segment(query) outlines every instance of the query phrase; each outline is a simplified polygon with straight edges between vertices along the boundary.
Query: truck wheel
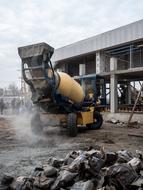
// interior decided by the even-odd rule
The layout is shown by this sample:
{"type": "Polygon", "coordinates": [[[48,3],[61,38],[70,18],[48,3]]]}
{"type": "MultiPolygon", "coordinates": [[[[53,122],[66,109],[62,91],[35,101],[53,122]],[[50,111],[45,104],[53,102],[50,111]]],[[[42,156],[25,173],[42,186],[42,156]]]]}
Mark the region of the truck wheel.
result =
{"type": "Polygon", "coordinates": [[[77,126],[77,115],[74,113],[70,113],[69,115],[68,113],[67,124],[67,132],[68,136],[73,137],[77,136],[77,131],[78,133],[77,126]]]}
{"type": "Polygon", "coordinates": [[[41,134],[43,132],[42,123],[41,125],[40,115],[37,113],[33,115],[31,119],[31,129],[34,134],[41,134]]]}
{"type": "Polygon", "coordinates": [[[102,116],[99,112],[95,111],[94,114],[94,118],[96,121],[95,122],[91,124],[87,124],[87,127],[90,129],[94,130],[98,129],[102,126],[103,120],[102,116]]]}

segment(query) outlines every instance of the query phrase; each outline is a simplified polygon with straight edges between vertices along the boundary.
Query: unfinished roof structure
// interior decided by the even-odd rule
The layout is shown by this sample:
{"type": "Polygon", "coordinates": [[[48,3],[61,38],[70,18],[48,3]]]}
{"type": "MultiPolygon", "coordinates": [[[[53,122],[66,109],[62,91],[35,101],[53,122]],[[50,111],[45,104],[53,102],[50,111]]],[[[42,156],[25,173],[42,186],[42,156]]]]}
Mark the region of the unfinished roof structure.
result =
{"type": "Polygon", "coordinates": [[[97,74],[105,77],[106,79],[107,93],[110,98],[109,104],[110,110],[113,114],[114,113],[123,109],[124,105],[128,105],[129,108],[133,103],[136,97],[137,90],[136,83],[139,89],[139,82],[143,80],[143,19],[138,21],[118,28],[95,36],[85,39],[63,47],[56,49],[52,60],[55,64],[55,68],[66,72],[73,76],[93,74],[97,74]],[[123,93],[126,96],[121,97],[123,93]],[[121,101],[124,97],[125,101],[121,101]]]}

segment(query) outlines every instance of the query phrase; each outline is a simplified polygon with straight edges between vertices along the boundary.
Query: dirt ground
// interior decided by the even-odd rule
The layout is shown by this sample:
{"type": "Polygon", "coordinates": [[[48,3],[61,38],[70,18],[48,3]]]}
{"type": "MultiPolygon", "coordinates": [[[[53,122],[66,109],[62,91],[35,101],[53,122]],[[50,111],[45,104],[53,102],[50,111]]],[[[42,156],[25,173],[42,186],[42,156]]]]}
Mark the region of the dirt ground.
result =
{"type": "Polygon", "coordinates": [[[58,127],[48,127],[44,135],[40,136],[37,136],[31,133],[30,126],[30,116],[28,114],[20,116],[10,116],[0,117],[0,178],[4,173],[16,176],[23,175],[29,175],[33,171],[36,166],[40,166],[47,163],[47,160],[51,157],[64,158],[67,153],[73,150],[84,149],[90,146],[94,146],[98,145],[102,146],[107,150],[115,151],[123,149],[127,149],[132,152],[134,152],[137,150],[143,150],[143,137],[138,137],[128,136],[128,133],[136,134],[143,134],[143,125],[135,125],[129,129],[116,124],[104,123],[100,130],[90,130],[80,129],[78,136],[73,138],[67,137],[65,128],[62,130],[58,127]]]}

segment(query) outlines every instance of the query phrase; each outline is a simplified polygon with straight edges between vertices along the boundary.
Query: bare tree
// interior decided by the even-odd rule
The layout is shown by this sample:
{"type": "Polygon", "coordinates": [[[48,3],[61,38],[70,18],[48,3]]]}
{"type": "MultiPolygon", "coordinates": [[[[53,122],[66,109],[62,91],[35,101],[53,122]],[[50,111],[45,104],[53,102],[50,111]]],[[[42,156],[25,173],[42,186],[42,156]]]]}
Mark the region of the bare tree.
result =
{"type": "Polygon", "coordinates": [[[16,96],[18,96],[20,93],[18,88],[15,83],[13,83],[9,85],[8,88],[8,89],[11,93],[11,95],[16,96]]]}
{"type": "Polygon", "coordinates": [[[4,89],[2,88],[0,88],[0,96],[2,96],[4,92],[4,89]]]}

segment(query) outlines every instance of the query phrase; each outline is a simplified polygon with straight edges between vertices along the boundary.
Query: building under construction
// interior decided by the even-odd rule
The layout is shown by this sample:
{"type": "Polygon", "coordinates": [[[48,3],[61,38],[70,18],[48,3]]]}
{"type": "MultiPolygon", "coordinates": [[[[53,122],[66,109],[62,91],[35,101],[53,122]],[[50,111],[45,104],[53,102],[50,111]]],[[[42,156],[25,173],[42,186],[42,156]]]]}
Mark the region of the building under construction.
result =
{"type": "MultiPolygon", "coordinates": [[[[141,20],[130,24],[95,36],[76,42],[60,48],[56,49],[53,57],[53,61],[56,69],[69,73],[73,77],[77,76],[88,75],[99,75],[105,79],[106,83],[103,96],[106,95],[106,102],[105,109],[112,113],[123,112],[127,112],[131,111],[135,101],[137,97],[138,92],[141,87],[141,84],[143,80],[143,20],[141,20]]],[[[136,107],[135,112],[143,112],[142,96],[141,92],[141,96],[136,107]]]]}

